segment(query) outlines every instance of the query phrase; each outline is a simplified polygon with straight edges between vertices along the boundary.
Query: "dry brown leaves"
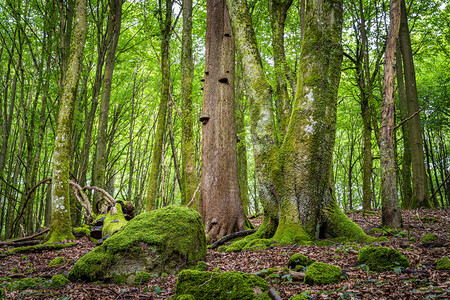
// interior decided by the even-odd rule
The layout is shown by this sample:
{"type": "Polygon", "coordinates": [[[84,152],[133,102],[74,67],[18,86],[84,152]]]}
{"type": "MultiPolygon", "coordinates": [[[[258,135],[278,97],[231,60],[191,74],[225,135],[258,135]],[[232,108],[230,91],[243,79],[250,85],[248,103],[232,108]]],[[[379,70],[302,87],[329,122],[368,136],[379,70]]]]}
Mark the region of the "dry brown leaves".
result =
{"type": "MultiPolygon", "coordinates": [[[[269,268],[285,267],[288,259],[292,254],[301,253],[315,260],[340,266],[348,276],[348,279],[338,284],[318,286],[309,286],[301,282],[290,282],[288,278],[275,277],[269,280],[270,286],[277,290],[283,299],[309,291],[313,299],[445,299],[450,297],[450,271],[438,271],[434,266],[435,261],[444,256],[449,256],[448,244],[443,247],[421,247],[420,238],[427,233],[435,233],[439,238],[439,242],[449,241],[450,216],[448,210],[403,210],[404,229],[406,233],[389,236],[390,241],[378,244],[397,249],[409,259],[412,271],[382,272],[370,272],[361,267],[357,260],[357,254],[361,245],[352,244],[346,245],[337,243],[332,246],[319,247],[315,245],[307,246],[303,245],[279,246],[267,250],[226,253],[209,250],[205,259],[209,272],[218,266],[223,271],[238,271],[252,273],[269,268]],[[440,222],[429,222],[422,217],[432,217],[440,222]],[[416,242],[409,241],[414,237],[418,238],[416,242]]],[[[21,291],[7,292],[7,299],[165,299],[173,296],[177,277],[171,275],[161,278],[155,278],[145,285],[137,287],[125,285],[79,282],[70,284],[62,288],[54,288],[43,290],[36,289],[21,291]]],[[[76,260],[96,246],[84,237],[77,246],[56,251],[48,251],[23,255],[12,255],[0,261],[0,277],[50,277],[59,273],[67,274],[76,260]],[[66,263],[59,267],[48,267],[49,261],[59,256],[66,258],[66,263]]],[[[378,227],[381,221],[378,211],[377,215],[365,216],[359,213],[353,213],[348,216],[368,233],[374,235],[372,229],[378,227]]],[[[258,226],[261,219],[252,219],[258,226]]]]}

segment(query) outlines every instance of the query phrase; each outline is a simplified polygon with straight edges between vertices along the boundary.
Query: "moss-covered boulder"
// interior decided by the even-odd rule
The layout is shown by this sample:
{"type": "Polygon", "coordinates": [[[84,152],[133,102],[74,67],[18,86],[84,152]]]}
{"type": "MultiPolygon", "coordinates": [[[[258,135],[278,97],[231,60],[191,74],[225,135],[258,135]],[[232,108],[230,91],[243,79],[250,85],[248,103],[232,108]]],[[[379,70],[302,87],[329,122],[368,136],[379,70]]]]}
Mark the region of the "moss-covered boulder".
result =
{"type": "Polygon", "coordinates": [[[111,236],[122,228],[128,222],[125,218],[125,217],[124,213],[122,209],[122,205],[118,203],[116,203],[115,207],[115,211],[113,214],[111,211],[107,213],[103,222],[102,235],[102,237],[111,236]]]}
{"type": "Polygon", "coordinates": [[[138,272],[135,277],[133,283],[133,285],[142,285],[146,283],[152,279],[152,275],[150,273],[143,271],[142,272],[138,272]]]}
{"type": "Polygon", "coordinates": [[[149,273],[153,276],[159,276],[163,273],[175,273],[190,264],[194,264],[200,259],[206,256],[206,239],[200,213],[184,206],[168,206],[163,208],[139,215],[131,220],[119,231],[93,250],[78,260],[70,272],[68,277],[72,281],[80,280],[93,281],[108,281],[133,283],[136,273],[144,271],[149,273]]]}
{"type": "Polygon", "coordinates": [[[319,285],[335,283],[342,281],[345,277],[343,276],[341,268],[335,265],[318,262],[313,262],[308,268],[305,273],[304,283],[311,285],[319,285]]]}
{"type": "Polygon", "coordinates": [[[49,266],[52,267],[56,267],[61,265],[65,263],[65,258],[63,257],[56,257],[56,258],[50,261],[49,266]]]}
{"type": "Polygon", "coordinates": [[[184,270],[179,273],[175,291],[177,295],[173,298],[177,300],[184,299],[225,299],[230,300],[234,299],[238,300],[253,299],[269,299],[268,292],[269,288],[267,282],[263,279],[255,275],[233,271],[221,273],[196,271],[197,270],[184,270]]]}
{"type": "Polygon", "coordinates": [[[53,287],[62,287],[70,283],[70,281],[62,274],[57,274],[52,277],[51,280],[50,286],[53,287]]]}
{"type": "Polygon", "coordinates": [[[393,270],[394,268],[401,267],[406,268],[410,266],[408,259],[397,250],[385,247],[373,247],[367,246],[360,249],[358,255],[358,261],[363,264],[365,264],[373,271],[384,271],[393,270]]]}
{"type": "Polygon", "coordinates": [[[289,259],[287,263],[288,267],[292,269],[298,270],[299,268],[300,267],[304,267],[308,266],[313,263],[315,261],[302,254],[293,254],[289,259]]]}
{"type": "Polygon", "coordinates": [[[441,270],[450,270],[450,259],[447,257],[443,257],[437,261],[436,264],[436,269],[441,270]]]}
{"type": "Polygon", "coordinates": [[[438,239],[437,235],[433,233],[429,233],[425,235],[424,235],[421,240],[422,243],[428,243],[437,241],[438,239]]]}

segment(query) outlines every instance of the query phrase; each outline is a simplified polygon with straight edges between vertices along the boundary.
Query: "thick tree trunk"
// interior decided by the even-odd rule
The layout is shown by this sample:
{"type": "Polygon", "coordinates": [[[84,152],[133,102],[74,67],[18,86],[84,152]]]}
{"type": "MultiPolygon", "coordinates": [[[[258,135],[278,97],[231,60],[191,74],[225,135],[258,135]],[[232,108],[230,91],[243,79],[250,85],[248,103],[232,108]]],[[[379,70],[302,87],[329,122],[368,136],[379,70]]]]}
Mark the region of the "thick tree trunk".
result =
{"type": "Polygon", "coordinates": [[[381,185],[382,207],[382,225],[393,228],[397,228],[401,226],[401,211],[399,205],[397,192],[396,173],[394,153],[394,135],[395,120],[394,116],[395,110],[394,102],[395,98],[395,70],[394,66],[396,45],[400,24],[400,0],[390,0],[390,24],[386,50],[385,55],[384,78],[383,83],[383,97],[381,121],[380,144],[381,185]]]}
{"type": "Polygon", "coordinates": [[[188,205],[192,200],[190,207],[199,211],[200,193],[196,192],[199,183],[196,175],[195,162],[195,153],[194,149],[195,145],[193,130],[193,115],[192,95],[193,67],[192,44],[192,0],[183,0],[183,27],[182,44],[181,67],[181,87],[182,109],[182,166],[183,170],[182,175],[182,204],[188,205]]]}
{"type": "MultiPolygon", "coordinates": [[[[162,159],[162,155],[164,148],[164,139],[166,128],[166,118],[169,99],[170,85],[170,73],[169,50],[170,39],[172,32],[172,0],[166,0],[166,10],[164,24],[162,24],[161,59],[160,65],[161,69],[161,77],[162,75],[160,102],[158,112],[156,129],[150,167],[148,189],[145,204],[145,209],[147,212],[153,209],[157,208],[158,189],[160,178],[162,159]]],[[[163,20],[160,20],[161,24],[163,20]]]]}
{"type": "MultiPolygon", "coordinates": [[[[423,145],[422,131],[419,114],[407,122],[409,129],[411,151],[413,194],[411,200],[411,208],[425,207],[429,208],[431,205],[428,192],[423,145]]],[[[399,38],[400,46],[402,54],[404,69],[408,115],[410,116],[419,111],[419,106],[414,67],[410,36],[408,27],[406,6],[404,0],[401,0],[401,20],[399,38]]]]}
{"type": "Polygon", "coordinates": [[[76,18],[78,21],[75,26],[70,58],[68,64],[68,68],[64,80],[62,96],[58,119],[53,157],[52,205],[51,226],[51,230],[47,237],[47,242],[55,242],[74,238],[71,227],[70,214],[69,183],[69,170],[71,159],[71,141],[70,136],[72,128],[73,115],[77,93],[77,89],[87,31],[86,10],[86,0],[78,0],[76,8],[76,18]]]}
{"type": "Polygon", "coordinates": [[[205,226],[206,234],[208,241],[214,241],[224,236],[244,229],[245,221],[240,195],[238,179],[236,127],[235,120],[235,93],[234,89],[235,71],[235,49],[228,11],[224,0],[207,0],[206,58],[205,80],[202,117],[202,166],[200,212],[205,226]]]}
{"type": "MultiPolygon", "coordinates": [[[[108,121],[110,101],[112,81],[116,55],[116,51],[120,33],[122,10],[122,0],[113,0],[110,4],[111,13],[108,22],[107,33],[111,38],[106,59],[102,88],[97,141],[96,150],[93,173],[93,185],[100,187],[104,187],[107,183],[105,181],[106,167],[108,159],[107,146],[107,138],[108,121]]],[[[102,196],[97,193],[94,193],[94,209],[96,209],[98,205],[97,204],[102,196]]]]}

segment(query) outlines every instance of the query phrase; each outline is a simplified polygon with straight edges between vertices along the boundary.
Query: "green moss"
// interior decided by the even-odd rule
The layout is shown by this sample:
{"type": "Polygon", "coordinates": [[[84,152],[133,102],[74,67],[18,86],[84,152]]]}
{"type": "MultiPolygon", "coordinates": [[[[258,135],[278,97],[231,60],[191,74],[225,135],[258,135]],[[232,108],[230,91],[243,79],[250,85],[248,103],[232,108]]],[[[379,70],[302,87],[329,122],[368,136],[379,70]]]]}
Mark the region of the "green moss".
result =
{"type": "Polygon", "coordinates": [[[16,253],[20,253],[37,252],[48,250],[57,250],[69,247],[72,247],[78,244],[77,242],[70,242],[72,243],[60,244],[56,243],[52,244],[43,244],[31,246],[15,248],[15,249],[8,250],[6,253],[8,255],[16,253]]]}
{"type": "Polygon", "coordinates": [[[305,292],[304,292],[300,294],[295,295],[290,298],[290,300],[307,300],[312,298],[311,296],[311,292],[307,291],[305,292]]]}
{"type": "MultiPolygon", "coordinates": [[[[440,220],[432,217],[420,217],[420,220],[425,223],[437,223],[441,222],[440,220]]],[[[419,220],[419,218],[417,217],[415,217],[412,219],[419,220]]]]}
{"type": "Polygon", "coordinates": [[[108,235],[111,236],[118,231],[129,222],[125,219],[121,204],[117,203],[115,206],[117,210],[116,214],[112,215],[110,211],[105,218],[103,223],[102,236],[104,237],[108,235]]]}
{"type": "Polygon", "coordinates": [[[341,281],[344,279],[341,268],[335,265],[318,262],[313,262],[308,268],[305,273],[304,283],[311,285],[318,285],[336,283],[341,281]]]}
{"type": "Polygon", "coordinates": [[[436,264],[436,269],[441,270],[450,270],[450,261],[449,257],[443,257],[437,261],[436,264]]]}
{"type": "Polygon", "coordinates": [[[265,280],[254,275],[233,271],[223,273],[205,272],[190,270],[184,270],[179,274],[175,291],[177,300],[179,296],[190,295],[195,299],[234,299],[238,300],[253,299],[270,299],[268,295],[268,285],[265,280]]]}
{"type": "Polygon", "coordinates": [[[125,275],[127,283],[132,283],[136,273],[142,271],[147,271],[154,276],[158,276],[164,272],[168,273],[177,272],[182,268],[197,261],[206,255],[206,239],[203,226],[201,222],[201,217],[198,212],[183,206],[166,206],[166,207],[136,216],[130,221],[118,232],[109,238],[101,245],[81,258],[74,266],[69,274],[69,279],[73,281],[80,279],[89,281],[102,280],[110,280],[114,281],[117,275],[125,275]]]}
{"type": "Polygon", "coordinates": [[[7,291],[22,290],[31,289],[37,287],[44,288],[49,285],[47,283],[43,278],[38,277],[36,278],[24,278],[20,280],[16,280],[7,286],[7,291]]]}
{"type": "Polygon", "coordinates": [[[65,263],[65,261],[64,257],[58,257],[50,261],[49,266],[54,267],[58,266],[65,263]]]}
{"type": "Polygon", "coordinates": [[[424,235],[421,240],[422,243],[426,243],[433,242],[437,241],[438,239],[437,235],[433,233],[429,233],[425,235],[424,235]]]}
{"type": "Polygon", "coordinates": [[[82,236],[84,235],[88,237],[90,236],[90,226],[86,224],[80,227],[73,228],[73,234],[76,236],[82,236]]]}
{"type": "Polygon", "coordinates": [[[133,285],[141,285],[146,283],[152,279],[152,275],[150,273],[143,271],[139,272],[138,272],[135,277],[133,283],[133,285]]]}
{"type": "Polygon", "coordinates": [[[305,241],[310,241],[313,239],[309,235],[300,224],[294,222],[289,220],[289,218],[284,218],[279,224],[273,238],[281,244],[291,244],[302,243],[305,241]]]}
{"type": "Polygon", "coordinates": [[[23,256],[22,255],[21,260],[27,260],[28,258],[28,256],[23,256]]]}
{"type": "Polygon", "coordinates": [[[412,243],[416,243],[417,241],[417,237],[413,237],[409,239],[409,242],[412,243]]]}
{"type": "Polygon", "coordinates": [[[274,242],[274,240],[272,239],[254,239],[246,244],[242,249],[243,250],[250,250],[254,251],[268,249],[274,242]]]}
{"type": "Polygon", "coordinates": [[[10,270],[9,273],[19,273],[19,269],[18,268],[14,268],[10,270]]]}
{"type": "Polygon", "coordinates": [[[202,261],[199,261],[195,267],[194,269],[198,271],[206,271],[208,267],[207,266],[206,262],[202,261]]]}
{"type": "Polygon", "coordinates": [[[293,254],[289,259],[287,263],[287,266],[292,269],[296,269],[297,271],[297,266],[305,267],[310,265],[311,264],[315,261],[302,254],[293,254]]]}
{"type": "Polygon", "coordinates": [[[365,264],[373,271],[383,271],[392,270],[397,267],[401,267],[405,268],[410,266],[408,259],[397,250],[385,247],[373,247],[367,246],[362,248],[361,248],[358,254],[358,261],[363,264],[365,264]]]}
{"type": "Polygon", "coordinates": [[[214,272],[220,273],[222,271],[220,267],[216,267],[211,271],[214,272]]]}
{"type": "Polygon", "coordinates": [[[36,271],[36,269],[34,268],[30,268],[26,270],[25,273],[26,274],[28,275],[36,271]]]}
{"type": "Polygon", "coordinates": [[[59,275],[54,275],[51,279],[50,287],[62,287],[70,283],[70,280],[66,278],[63,274],[57,274],[59,275]]]}

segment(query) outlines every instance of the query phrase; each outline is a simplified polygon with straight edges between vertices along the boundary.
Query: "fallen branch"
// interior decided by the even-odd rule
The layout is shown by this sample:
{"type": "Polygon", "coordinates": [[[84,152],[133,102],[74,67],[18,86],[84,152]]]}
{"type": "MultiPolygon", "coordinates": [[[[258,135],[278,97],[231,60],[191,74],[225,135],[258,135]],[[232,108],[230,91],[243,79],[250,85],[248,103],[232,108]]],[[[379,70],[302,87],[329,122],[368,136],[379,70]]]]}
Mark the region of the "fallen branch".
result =
{"type": "Polygon", "coordinates": [[[282,299],[278,294],[273,288],[270,288],[268,293],[269,297],[273,300],[282,300],[282,299]]]}
{"type": "Polygon", "coordinates": [[[84,189],[83,190],[89,189],[90,190],[94,190],[100,192],[104,195],[106,200],[110,203],[112,207],[114,207],[116,203],[115,199],[105,190],[101,188],[94,186],[86,186],[82,188],[84,189]]]}
{"type": "Polygon", "coordinates": [[[209,248],[213,249],[219,246],[224,244],[226,242],[233,239],[245,236],[247,236],[256,232],[256,230],[244,230],[246,231],[242,231],[231,234],[224,237],[218,240],[209,246],[209,248]]]}
{"type": "Polygon", "coordinates": [[[84,195],[83,190],[80,185],[70,180],[69,179],[69,183],[72,187],[74,192],[75,197],[83,208],[86,210],[82,212],[84,216],[85,216],[87,220],[93,220],[95,216],[93,212],[92,207],[89,200],[85,194],[84,195]],[[80,198],[80,194],[81,196],[83,199],[80,198]]]}
{"type": "Polygon", "coordinates": [[[12,245],[15,243],[22,241],[30,240],[47,232],[51,229],[47,228],[40,232],[38,232],[29,236],[12,240],[3,242],[0,242],[0,246],[7,245],[12,245]]]}

